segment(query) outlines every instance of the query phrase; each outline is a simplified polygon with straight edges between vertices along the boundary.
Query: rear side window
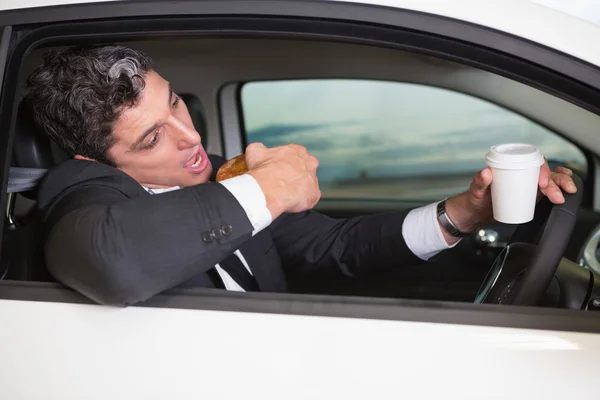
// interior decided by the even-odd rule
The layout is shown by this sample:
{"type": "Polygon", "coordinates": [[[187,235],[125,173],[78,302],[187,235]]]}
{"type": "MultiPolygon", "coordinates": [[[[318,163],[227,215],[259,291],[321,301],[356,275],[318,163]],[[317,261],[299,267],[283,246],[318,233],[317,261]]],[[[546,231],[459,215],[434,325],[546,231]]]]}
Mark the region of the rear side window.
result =
{"type": "Polygon", "coordinates": [[[318,175],[324,199],[354,199],[435,200],[464,191],[468,186],[474,173],[485,167],[484,156],[492,145],[504,142],[527,142],[539,146],[552,166],[567,165],[585,176],[588,168],[585,156],[578,148],[558,135],[518,114],[481,99],[453,91],[419,84],[365,80],[319,79],[259,82],[246,83],[241,89],[241,100],[247,143],[261,142],[270,147],[293,142],[306,146],[320,161],[318,175]]]}

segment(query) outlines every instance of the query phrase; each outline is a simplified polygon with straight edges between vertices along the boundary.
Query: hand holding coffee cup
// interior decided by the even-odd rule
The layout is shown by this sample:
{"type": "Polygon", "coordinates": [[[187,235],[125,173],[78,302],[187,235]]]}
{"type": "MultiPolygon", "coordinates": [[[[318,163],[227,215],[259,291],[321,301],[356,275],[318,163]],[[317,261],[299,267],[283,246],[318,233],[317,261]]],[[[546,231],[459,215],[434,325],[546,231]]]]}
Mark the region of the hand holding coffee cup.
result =
{"type": "MultiPolygon", "coordinates": [[[[498,222],[513,224],[522,224],[532,220],[537,201],[541,195],[547,196],[551,203],[562,204],[565,200],[563,193],[575,193],[577,189],[571,177],[572,171],[564,167],[558,167],[551,171],[541,151],[532,145],[519,143],[510,143],[494,145],[486,155],[487,167],[475,174],[468,190],[448,199],[446,203],[446,214],[460,232],[474,232],[489,223],[498,222]]],[[[446,230],[442,231],[448,244],[455,243],[459,239],[446,230]]]]}

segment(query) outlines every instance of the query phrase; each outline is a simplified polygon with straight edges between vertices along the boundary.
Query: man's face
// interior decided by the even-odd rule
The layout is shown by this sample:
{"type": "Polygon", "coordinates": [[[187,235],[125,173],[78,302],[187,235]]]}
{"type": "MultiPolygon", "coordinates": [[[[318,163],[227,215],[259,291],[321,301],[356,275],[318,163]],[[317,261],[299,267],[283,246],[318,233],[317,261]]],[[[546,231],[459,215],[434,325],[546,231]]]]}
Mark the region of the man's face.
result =
{"type": "Polygon", "coordinates": [[[189,113],[185,104],[172,91],[170,84],[156,72],[152,71],[145,76],[145,87],[138,102],[134,107],[124,110],[112,130],[117,142],[108,150],[108,156],[115,163],[116,167],[126,173],[147,188],[165,188],[177,186],[186,187],[207,182],[213,169],[201,142],[200,136],[195,130],[189,113]]]}

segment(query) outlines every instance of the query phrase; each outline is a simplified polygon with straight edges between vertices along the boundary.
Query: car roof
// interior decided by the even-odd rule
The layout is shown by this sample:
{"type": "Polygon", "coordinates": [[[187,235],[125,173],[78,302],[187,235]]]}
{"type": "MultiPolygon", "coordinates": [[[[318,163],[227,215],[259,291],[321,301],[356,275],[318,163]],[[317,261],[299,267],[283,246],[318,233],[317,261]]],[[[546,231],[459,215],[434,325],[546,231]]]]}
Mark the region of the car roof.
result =
{"type": "MultiPolygon", "coordinates": [[[[600,37],[600,26],[587,21],[527,0],[412,0],[295,0],[299,1],[326,1],[344,3],[353,3],[412,10],[460,20],[508,33],[535,42],[596,65],[600,67],[600,46],[597,46],[596,38],[600,37]]],[[[135,0],[3,0],[0,4],[0,11],[60,5],[109,2],[114,1],[137,1],[135,0]]]]}

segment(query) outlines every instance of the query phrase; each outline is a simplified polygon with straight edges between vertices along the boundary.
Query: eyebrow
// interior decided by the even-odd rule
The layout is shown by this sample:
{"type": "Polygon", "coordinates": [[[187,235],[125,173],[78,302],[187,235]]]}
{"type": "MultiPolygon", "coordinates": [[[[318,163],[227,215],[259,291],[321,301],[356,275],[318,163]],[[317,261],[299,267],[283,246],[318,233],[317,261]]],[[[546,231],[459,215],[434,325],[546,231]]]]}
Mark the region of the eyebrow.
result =
{"type": "MultiPolygon", "coordinates": [[[[159,127],[159,123],[155,123],[149,128],[130,146],[130,150],[133,151],[137,149],[143,141],[159,127]]],[[[171,107],[171,101],[173,94],[173,90],[172,85],[169,81],[168,85],[169,89],[168,105],[171,107]]]]}

